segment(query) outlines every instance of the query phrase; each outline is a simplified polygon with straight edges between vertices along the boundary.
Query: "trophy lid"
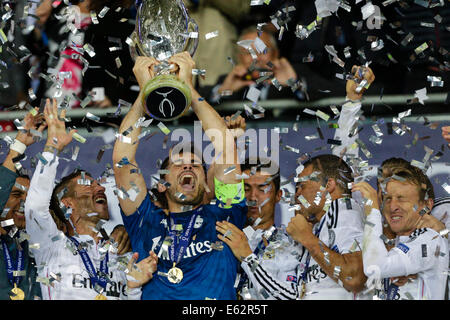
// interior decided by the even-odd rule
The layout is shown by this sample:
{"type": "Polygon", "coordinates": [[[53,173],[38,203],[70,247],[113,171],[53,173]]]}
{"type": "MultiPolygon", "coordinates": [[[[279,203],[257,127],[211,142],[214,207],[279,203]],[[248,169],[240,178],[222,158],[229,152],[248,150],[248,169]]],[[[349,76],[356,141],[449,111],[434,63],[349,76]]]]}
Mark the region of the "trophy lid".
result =
{"type": "Polygon", "coordinates": [[[133,37],[136,47],[131,51],[133,55],[150,56],[155,58],[160,61],[166,60],[176,53],[187,51],[193,56],[198,44],[198,36],[192,36],[192,33],[198,34],[198,26],[194,20],[189,17],[187,10],[182,0],[145,0],[138,4],[136,27],[133,37]]]}

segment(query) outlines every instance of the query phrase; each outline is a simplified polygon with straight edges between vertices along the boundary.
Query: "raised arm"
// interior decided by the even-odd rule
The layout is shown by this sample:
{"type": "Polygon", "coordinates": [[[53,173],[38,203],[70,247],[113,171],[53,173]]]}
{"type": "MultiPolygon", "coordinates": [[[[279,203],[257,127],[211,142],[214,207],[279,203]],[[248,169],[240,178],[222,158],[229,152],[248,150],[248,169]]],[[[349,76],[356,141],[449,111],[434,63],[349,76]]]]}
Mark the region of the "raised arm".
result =
{"type": "Polygon", "coordinates": [[[36,108],[28,113],[27,113],[23,121],[23,128],[19,129],[15,139],[11,146],[10,145],[10,150],[2,166],[14,172],[16,171],[15,165],[13,160],[17,157],[23,154],[26,148],[39,139],[35,136],[40,134],[45,129],[46,125],[45,123],[42,123],[42,116],[37,113],[37,108],[36,108]],[[34,135],[30,130],[34,130],[34,135]],[[33,115],[32,112],[36,114],[37,115],[33,115]]]}
{"type": "Polygon", "coordinates": [[[41,247],[52,244],[51,238],[60,232],[49,211],[51,198],[55,184],[55,179],[59,161],[58,154],[71,142],[75,129],[67,133],[64,121],[59,119],[65,117],[65,110],[61,111],[61,116],[58,118],[57,104],[54,98],[51,104],[49,98],[47,100],[44,112],[46,122],[48,126],[48,136],[42,157],[38,162],[36,169],[30,183],[28,194],[25,203],[25,209],[26,229],[32,243],[39,243],[41,247]]]}
{"type": "Polygon", "coordinates": [[[375,79],[375,77],[372,71],[369,67],[353,66],[352,71],[354,79],[347,80],[346,87],[346,101],[343,105],[341,111],[338,121],[338,128],[336,129],[334,139],[341,141],[341,145],[335,146],[332,150],[333,154],[340,157],[345,154],[358,157],[359,145],[353,145],[358,137],[357,128],[354,127],[359,117],[357,115],[361,108],[361,100],[366,89],[375,79]],[[362,80],[365,80],[367,84],[361,88],[358,87],[362,80]]]}
{"type": "Polygon", "coordinates": [[[136,128],[135,125],[138,119],[144,116],[144,109],[142,103],[142,90],[146,83],[154,77],[153,66],[159,63],[156,59],[147,57],[137,57],[133,70],[141,90],[138,97],[130,110],[122,121],[119,131],[119,135],[115,143],[113,153],[113,167],[117,189],[127,192],[131,187],[133,182],[140,190],[133,202],[127,195],[119,195],[119,203],[125,215],[129,215],[133,214],[145,198],[147,191],[146,183],[141,173],[131,173],[131,169],[136,169],[138,165],[135,158],[137,149],[139,144],[138,137],[141,132],[141,127],[136,128]]]}
{"type": "Polygon", "coordinates": [[[17,177],[15,164],[24,153],[27,147],[37,141],[31,133],[30,129],[37,130],[38,134],[45,130],[46,124],[41,124],[42,116],[37,115],[36,107],[35,111],[37,116],[33,116],[31,112],[26,115],[23,121],[23,129],[19,129],[14,141],[10,146],[10,149],[4,161],[0,167],[0,214],[3,210],[3,208],[8,199],[13,186],[17,177]]]}
{"type": "MultiPolygon", "coordinates": [[[[224,121],[227,126],[232,132],[234,137],[235,143],[237,139],[245,133],[246,127],[246,121],[241,115],[236,116],[228,116],[224,117],[224,121]]],[[[214,177],[215,173],[215,161],[209,167],[207,173],[207,184],[210,190],[208,193],[208,198],[206,202],[208,204],[213,197],[214,199],[215,191],[214,177]]]]}
{"type": "Polygon", "coordinates": [[[192,82],[192,70],[196,65],[187,51],[173,56],[168,61],[179,66],[179,78],[185,82],[190,87],[192,94],[192,108],[201,122],[203,129],[212,142],[215,150],[215,156],[214,177],[225,184],[235,184],[241,182],[235,178],[236,174],[241,174],[240,166],[237,155],[236,146],[232,132],[227,127],[225,123],[221,117],[207,101],[199,95],[199,94],[194,88],[192,82]],[[235,167],[234,171],[231,167],[235,167]]]}

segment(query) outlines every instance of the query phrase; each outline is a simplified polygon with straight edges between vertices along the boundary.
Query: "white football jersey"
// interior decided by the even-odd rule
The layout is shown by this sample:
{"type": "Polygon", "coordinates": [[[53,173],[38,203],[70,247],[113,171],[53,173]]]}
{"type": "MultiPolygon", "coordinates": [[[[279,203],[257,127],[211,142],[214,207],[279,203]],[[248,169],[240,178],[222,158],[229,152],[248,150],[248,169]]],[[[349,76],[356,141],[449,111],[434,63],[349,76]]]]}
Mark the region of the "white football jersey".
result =
{"type": "MultiPolygon", "coordinates": [[[[431,214],[432,215],[446,225],[446,229],[450,230],[450,197],[444,197],[442,198],[437,198],[434,200],[434,204],[432,209],[431,214]]],[[[450,292],[450,275],[448,278],[448,287],[447,292],[450,292]]],[[[450,237],[449,235],[446,241],[450,241],[450,237]]],[[[450,242],[449,243],[449,255],[450,253],[450,242]]]]}
{"type": "Polygon", "coordinates": [[[442,198],[437,198],[434,200],[434,204],[431,213],[435,218],[439,220],[443,223],[445,224],[446,228],[450,230],[450,197],[446,197],[442,198]]]}
{"type": "Polygon", "coordinates": [[[332,153],[340,158],[344,149],[346,148],[345,155],[348,155],[358,157],[359,151],[358,145],[354,144],[357,138],[359,138],[359,134],[357,133],[351,137],[349,137],[350,131],[357,121],[359,117],[357,115],[360,110],[362,105],[360,101],[353,101],[349,100],[343,104],[339,117],[338,122],[339,127],[335,130],[334,139],[341,141],[341,145],[332,145],[332,153]]]}
{"type": "MultiPolygon", "coordinates": [[[[257,229],[249,239],[249,245],[254,253],[245,259],[241,265],[248,278],[248,282],[243,287],[247,287],[250,295],[249,299],[254,300],[278,300],[297,299],[299,294],[298,289],[298,268],[300,256],[303,252],[303,247],[291,238],[283,227],[277,229],[269,239],[268,246],[258,250],[257,247],[261,243],[264,230],[257,229]]],[[[246,297],[244,293],[243,297],[246,297]]]]}
{"type": "MultiPolygon", "coordinates": [[[[39,161],[31,181],[25,205],[26,229],[30,237],[30,243],[39,247],[32,249],[35,258],[38,271],[39,282],[41,282],[42,296],[44,300],[93,300],[98,294],[94,289],[81,257],[76,250],[72,252],[69,240],[57,227],[49,211],[50,199],[55,183],[55,179],[58,162],[58,157],[53,158],[53,154],[44,151],[43,156],[48,162],[45,166],[39,161]]],[[[133,298],[128,296],[126,290],[127,281],[123,266],[119,262],[119,257],[110,250],[108,268],[109,281],[103,294],[108,300],[140,299],[140,295],[133,294],[133,298]]],[[[100,265],[101,253],[102,248],[96,244],[91,236],[85,235],[74,237],[81,245],[85,244],[88,255],[97,271],[100,265]]],[[[124,257],[123,261],[128,261],[130,257],[124,257]]]]}
{"type": "Polygon", "coordinates": [[[368,217],[364,232],[363,255],[364,269],[367,276],[375,276],[379,278],[384,278],[397,277],[417,274],[418,278],[403,286],[400,286],[397,294],[393,299],[425,299],[440,300],[444,299],[449,259],[448,250],[448,242],[435,231],[430,229],[425,228],[415,230],[411,235],[397,237],[395,247],[388,251],[387,250],[383,241],[380,237],[382,234],[382,217],[379,210],[373,210],[368,217]]]}
{"type": "MultiPolygon", "coordinates": [[[[314,227],[313,231],[319,232],[318,237],[328,248],[340,254],[344,254],[353,252],[360,251],[359,246],[362,242],[363,234],[363,212],[361,207],[355,200],[342,198],[333,201],[328,211],[314,227]]],[[[306,253],[301,259],[300,272],[301,275],[304,271],[310,259],[306,279],[306,291],[305,300],[332,300],[355,299],[359,298],[354,294],[346,290],[342,285],[336,282],[327,275],[316,261],[306,253]]]]}

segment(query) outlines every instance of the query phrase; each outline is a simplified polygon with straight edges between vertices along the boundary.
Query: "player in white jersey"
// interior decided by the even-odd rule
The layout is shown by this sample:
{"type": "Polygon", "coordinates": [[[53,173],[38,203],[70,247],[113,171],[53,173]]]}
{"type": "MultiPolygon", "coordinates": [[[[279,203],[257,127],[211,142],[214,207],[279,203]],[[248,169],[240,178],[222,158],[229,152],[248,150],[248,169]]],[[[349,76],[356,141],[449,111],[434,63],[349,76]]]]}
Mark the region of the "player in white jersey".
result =
{"type": "Polygon", "coordinates": [[[450,197],[444,197],[440,198],[435,198],[434,201],[433,207],[431,213],[434,217],[445,224],[446,229],[450,230],[450,197]]]}
{"type": "MultiPolygon", "coordinates": [[[[343,158],[354,157],[358,158],[359,150],[359,145],[355,142],[359,137],[358,132],[359,132],[357,124],[359,117],[362,113],[361,109],[362,105],[361,102],[362,94],[358,95],[354,92],[347,90],[347,102],[343,105],[339,116],[338,123],[338,127],[335,132],[334,140],[341,141],[341,145],[334,146],[332,150],[334,154],[343,158]]],[[[424,216],[422,223],[422,227],[429,227],[439,231],[445,228],[449,229],[450,220],[449,217],[450,213],[445,216],[446,208],[449,204],[444,201],[442,206],[434,207],[430,215],[424,216]]],[[[389,166],[389,163],[404,166],[398,161],[404,162],[409,165],[409,162],[400,158],[392,158],[384,161],[382,165],[382,171],[385,166],[389,166]]],[[[358,67],[355,77],[362,72],[367,80],[372,77],[371,72],[363,67],[358,67]]],[[[390,235],[389,229],[385,227],[384,232],[388,238],[390,235]]],[[[446,127],[442,127],[444,137],[447,137],[444,132],[446,127]]],[[[375,131],[379,130],[379,127],[372,126],[375,131]]],[[[348,81],[347,89],[351,83],[348,81]]],[[[450,277],[449,279],[449,289],[450,287],[450,277]]],[[[353,86],[357,85],[353,82],[353,86]]],[[[431,184],[428,179],[429,184],[431,184]]]]}
{"type": "MultiPolygon", "coordinates": [[[[380,181],[391,176],[393,168],[405,168],[413,172],[420,181],[425,193],[424,200],[426,201],[427,213],[423,215],[420,223],[416,228],[425,228],[432,229],[444,235],[448,232],[450,220],[447,213],[450,203],[450,199],[446,198],[435,199],[434,188],[428,176],[420,169],[410,164],[407,160],[400,158],[390,158],[383,161],[378,179],[378,200],[380,204],[382,201],[382,188],[380,184],[380,181]]],[[[384,234],[389,238],[395,238],[395,234],[393,234],[389,227],[384,227],[384,234]]],[[[411,275],[406,277],[408,281],[407,284],[416,280],[418,275],[411,275]]],[[[397,282],[399,286],[406,283],[404,278],[403,280],[397,282]]]]}
{"type": "Polygon", "coordinates": [[[259,159],[253,162],[247,158],[241,166],[243,174],[248,176],[244,181],[245,194],[247,201],[248,211],[247,215],[248,221],[247,227],[242,231],[227,221],[217,222],[217,230],[222,234],[218,237],[230,247],[234,254],[241,262],[242,271],[236,282],[238,293],[242,299],[251,300],[296,299],[298,296],[296,271],[302,250],[302,246],[292,240],[283,227],[277,229],[274,224],[275,205],[280,201],[282,193],[280,189],[280,179],[278,166],[276,172],[268,172],[275,164],[259,159]],[[259,265],[253,268],[255,262],[259,265]]]}
{"type": "MultiPolygon", "coordinates": [[[[271,227],[270,220],[273,224],[273,210],[266,210],[267,206],[262,208],[249,204],[249,216],[258,217],[257,211],[262,219],[255,229],[249,226],[244,230],[245,234],[230,223],[226,222],[218,223],[218,231],[223,235],[230,229],[228,237],[222,237],[223,241],[229,245],[235,255],[242,263],[241,265],[250,281],[248,287],[244,285],[241,295],[244,299],[295,299],[302,296],[297,287],[300,280],[299,271],[301,266],[297,263],[303,256],[306,261],[308,255],[300,243],[293,241],[284,228],[271,227]],[[272,218],[272,220],[264,218],[268,216],[272,218]]],[[[351,129],[345,127],[350,118],[354,118],[353,109],[360,108],[360,100],[364,91],[376,79],[369,67],[362,68],[354,66],[352,70],[354,74],[354,79],[348,80],[346,87],[348,101],[343,107],[339,127],[343,129],[337,133],[343,136],[341,142],[343,146],[349,143],[343,132],[351,129]],[[362,80],[366,80],[366,85],[358,89],[362,80]]],[[[347,265],[344,269],[352,274],[351,281],[346,281],[347,288],[356,292],[360,290],[365,279],[362,269],[362,260],[359,255],[359,270],[355,269],[350,271],[347,265]]],[[[348,236],[352,237],[352,231],[341,229],[338,239],[339,245],[345,252],[346,243],[340,241],[348,238],[343,234],[348,231],[348,236]]],[[[246,184],[248,189],[246,193],[247,200],[249,199],[252,181],[247,180],[246,184]]],[[[362,232],[362,224],[356,227],[359,231],[359,240],[361,240],[362,232]]],[[[356,203],[349,199],[345,201],[347,209],[347,203],[356,207],[356,203]]],[[[259,195],[258,200],[264,201],[269,195],[259,195]]],[[[355,296],[342,289],[346,298],[355,296]]],[[[338,221],[346,221],[347,216],[352,216],[344,213],[344,217],[338,221]]],[[[340,202],[336,202],[336,209],[339,213],[340,202]]],[[[332,298],[339,299],[339,296],[332,293],[332,298]]],[[[337,148],[333,152],[338,153],[341,149],[337,148]]],[[[256,184],[259,177],[253,178],[256,184]]],[[[314,295],[313,300],[316,296],[320,299],[321,295],[314,295]]],[[[336,157],[334,161],[340,161],[336,157]]],[[[252,189],[257,189],[255,185],[252,189]]],[[[337,136],[335,139],[340,140],[337,136]]]]}
{"type": "Polygon", "coordinates": [[[378,190],[378,198],[379,204],[382,200],[382,189],[380,186],[380,181],[392,175],[391,170],[394,168],[405,168],[414,172],[420,180],[425,192],[425,197],[424,199],[427,203],[427,207],[431,210],[430,215],[425,216],[426,221],[422,221],[421,228],[425,227],[434,229],[435,231],[440,232],[446,228],[449,229],[450,218],[445,214],[450,204],[450,198],[435,198],[434,188],[429,178],[420,168],[413,166],[405,159],[395,157],[384,160],[379,171],[377,182],[378,190]]]}
{"type": "Polygon", "coordinates": [[[333,155],[321,155],[306,161],[298,179],[296,196],[300,209],[288,225],[287,230],[291,237],[303,245],[306,249],[301,259],[300,270],[300,278],[302,289],[301,297],[305,299],[356,299],[359,292],[363,289],[366,279],[363,272],[362,263],[362,258],[359,245],[362,241],[363,227],[363,217],[362,208],[352,199],[347,197],[350,193],[347,183],[353,181],[351,169],[343,160],[333,155]]]}
{"type": "MultiPolygon", "coordinates": [[[[355,140],[359,138],[358,132],[359,132],[357,124],[360,115],[362,114],[361,107],[362,92],[356,93],[354,89],[358,84],[350,79],[347,83],[347,95],[346,100],[340,112],[338,120],[338,127],[335,132],[334,139],[340,141],[341,145],[335,145],[332,150],[333,154],[340,157],[359,157],[359,147],[355,140]]],[[[437,199],[430,195],[434,202],[433,208],[430,214],[444,224],[446,228],[450,230],[450,197],[446,197],[437,199]]],[[[373,82],[375,78],[370,68],[353,66],[352,70],[355,78],[363,78],[369,81],[369,83],[373,82]]],[[[406,166],[411,164],[407,160],[400,158],[390,158],[383,161],[381,167],[382,171],[386,168],[397,166],[406,166]]],[[[442,132],[443,138],[448,137],[445,130],[450,131],[449,127],[443,127],[442,132]]],[[[436,225],[436,221],[430,219],[428,227],[436,225]]],[[[428,178],[427,185],[432,185],[428,178]]],[[[373,130],[378,130],[375,126],[373,130]]]]}
{"type": "MultiPolygon", "coordinates": [[[[129,264],[130,256],[119,256],[114,247],[99,234],[101,227],[100,220],[109,220],[107,200],[102,185],[87,175],[81,173],[69,178],[63,192],[57,194],[61,205],[71,210],[69,220],[73,228],[72,234],[65,234],[58,229],[50,213],[50,205],[59,159],[58,154],[71,142],[74,131],[66,133],[64,121],[59,120],[55,99],[52,105],[48,99],[44,112],[48,128],[48,137],[46,146],[31,181],[29,193],[25,203],[26,228],[34,247],[33,252],[36,259],[38,271],[38,280],[41,284],[43,299],[54,300],[90,300],[97,299],[104,300],[139,299],[141,294],[140,286],[151,279],[153,273],[156,269],[156,256],[152,255],[133,267],[133,263],[129,264]],[[130,277],[127,283],[127,275],[124,271],[128,266],[130,277]]],[[[64,119],[65,111],[60,116],[64,119]]]]}
{"type": "MultiPolygon", "coordinates": [[[[280,174],[278,165],[268,159],[247,159],[240,165],[244,178],[244,186],[248,209],[246,226],[243,231],[227,221],[217,222],[217,230],[223,234],[218,236],[232,248],[233,252],[241,261],[241,269],[236,280],[235,285],[239,298],[249,300],[295,299],[298,295],[297,288],[296,268],[299,258],[289,252],[301,252],[301,246],[293,241],[287,234],[284,228],[276,228],[274,224],[275,206],[280,200],[282,195],[280,188],[280,174]],[[251,256],[263,261],[260,271],[253,273],[249,268],[249,264],[243,259],[253,253],[251,256]],[[274,292],[264,289],[276,287],[278,291],[274,292]],[[227,230],[230,230],[226,238],[223,237],[227,230]],[[280,249],[280,242],[282,246],[285,250],[280,249]]],[[[240,116],[235,117],[226,117],[225,122],[228,128],[232,130],[236,139],[244,133],[246,126],[245,120],[240,116]]],[[[208,172],[208,180],[212,178],[209,173],[212,171],[211,166],[208,172]]],[[[209,189],[213,190],[214,184],[210,183],[209,189]]]]}
{"type": "Polygon", "coordinates": [[[366,66],[352,66],[353,79],[346,81],[346,99],[339,114],[338,123],[338,127],[335,132],[334,140],[340,141],[340,145],[333,145],[332,150],[333,154],[346,160],[346,156],[354,157],[358,157],[359,148],[355,140],[359,137],[358,132],[357,122],[362,111],[361,112],[363,93],[375,79],[375,76],[370,68],[366,66]]]}
{"type": "MultiPolygon", "coordinates": [[[[362,243],[363,226],[361,209],[353,199],[343,198],[343,191],[330,180],[328,189],[331,202],[325,207],[325,193],[319,205],[311,205],[310,209],[302,213],[308,217],[314,216],[319,220],[315,225],[315,236],[311,230],[298,230],[304,226],[294,217],[287,229],[274,227],[269,224],[264,228],[248,227],[242,232],[230,223],[225,221],[218,224],[217,230],[222,234],[219,238],[229,245],[236,257],[242,261],[241,265],[249,280],[248,286],[244,286],[241,295],[245,299],[354,299],[356,293],[362,289],[365,279],[363,272],[361,255],[358,251],[358,243],[362,243]],[[313,253],[308,252],[302,245],[301,241],[313,238],[317,239],[325,253],[323,259],[315,246],[306,242],[313,253]]],[[[307,164],[301,174],[296,196],[303,196],[312,204],[314,203],[313,188],[320,189],[320,184],[316,180],[321,179],[317,173],[313,174],[313,164],[307,164]]],[[[351,170],[345,164],[341,164],[336,156],[326,155],[317,157],[322,160],[322,165],[328,174],[332,171],[337,175],[345,170],[351,170]],[[330,169],[331,163],[337,164],[330,169]]],[[[259,179],[264,182],[264,178],[260,177],[258,172],[246,181],[248,200],[254,198],[255,188],[251,182],[259,179]]],[[[260,224],[264,224],[264,223],[271,215],[261,214],[260,224]]],[[[300,202],[297,209],[308,205],[304,202],[300,202]]],[[[260,186],[262,192],[267,186],[260,186]]],[[[351,180],[351,173],[346,177],[351,180]]],[[[329,177],[333,182],[337,179],[329,177]]]]}
{"type": "Polygon", "coordinates": [[[444,299],[449,259],[447,240],[434,230],[427,228],[416,229],[427,209],[425,198],[426,188],[422,188],[422,182],[413,171],[405,168],[393,168],[391,178],[382,182],[385,193],[383,197],[382,209],[384,217],[390,228],[397,236],[394,248],[388,251],[383,240],[382,217],[379,208],[377,192],[368,184],[363,182],[354,185],[352,191],[360,191],[367,200],[365,210],[367,217],[364,232],[363,257],[365,274],[375,283],[384,278],[399,277],[417,274],[417,279],[400,287],[392,283],[385,283],[384,299],[444,299]]]}
{"type": "Polygon", "coordinates": [[[248,292],[243,294],[244,298],[251,299],[354,299],[356,293],[362,289],[366,279],[363,272],[361,252],[357,252],[358,242],[362,241],[363,226],[361,208],[351,199],[343,199],[344,186],[337,187],[336,176],[348,169],[346,176],[351,181],[351,169],[335,156],[327,155],[311,159],[312,162],[306,165],[300,176],[296,195],[299,202],[296,206],[299,211],[289,224],[286,230],[282,228],[270,228],[264,231],[260,229],[249,235],[250,246],[247,242],[247,237],[229,222],[218,223],[218,231],[227,237],[219,237],[232,249],[235,256],[241,260],[241,264],[251,283],[248,292]],[[262,235],[264,240],[260,251],[255,253],[253,248],[262,235]],[[314,165],[317,159],[321,159],[321,167],[324,173],[317,172],[313,173],[313,169],[318,171],[314,165]],[[312,229],[305,217],[316,220],[314,234],[312,229]],[[320,192],[322,178],[326,180],[326,192],[320,192]],[[314,203],[318,190],[320,203],[314,203]]]}

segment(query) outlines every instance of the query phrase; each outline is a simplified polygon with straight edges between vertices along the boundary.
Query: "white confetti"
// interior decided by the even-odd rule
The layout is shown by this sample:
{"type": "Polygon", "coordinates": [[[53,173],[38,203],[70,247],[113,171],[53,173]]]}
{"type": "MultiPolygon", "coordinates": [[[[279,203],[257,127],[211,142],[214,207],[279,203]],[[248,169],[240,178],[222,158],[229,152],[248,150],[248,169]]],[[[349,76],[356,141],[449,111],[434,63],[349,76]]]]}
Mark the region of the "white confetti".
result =
{"type": "Polygon", "coordinates": [[[205,35],[206,40],[209,40],[210,39],[218,36],[219,32],[217,29],[216,31],[210,32],[206,34],[205,35]]]}

